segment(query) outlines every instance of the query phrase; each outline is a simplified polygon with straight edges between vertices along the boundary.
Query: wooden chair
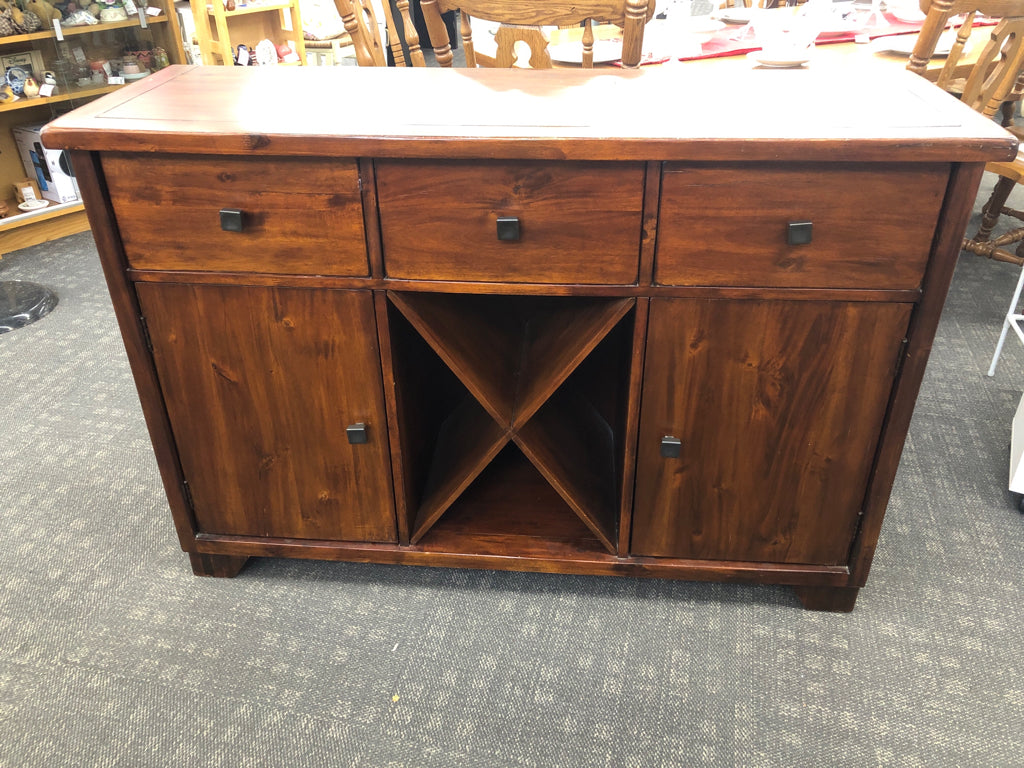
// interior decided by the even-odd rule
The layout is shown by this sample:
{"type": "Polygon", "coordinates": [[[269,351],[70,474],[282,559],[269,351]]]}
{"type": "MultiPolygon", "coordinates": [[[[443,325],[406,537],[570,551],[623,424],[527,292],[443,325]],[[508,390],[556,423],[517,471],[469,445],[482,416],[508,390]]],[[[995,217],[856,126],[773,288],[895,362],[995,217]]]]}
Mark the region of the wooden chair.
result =
{"type": "Polygon", "coordinates": [[[540,26],[574,27],[584,25],[582,63],[585,68],[593,67],[594,22],[613,23],[623,28],[622,62],[625,67],[639,67],[642,52],[644,25],[654,16],[655,0],[580,0],[574,3],[559,3],[548,0],[421,0],[421,10],[438,63],[444,67],[452,67],[453,56],[447,30],[441,18],[442,13],[451,10],[460,10],[460,34],[468,68],[479,64],[474,48],[471,27],[471,17],[501,24],[495,35],[497,52],[494,62],[497,67],[511,67],[517,63],[516,43],[526,43],[530,49],[530,65],[534,68],[551,68],[551,60],[547,50],[547,38],[540,26]]]}
{"type": "MultiPolygon", "coordinates": [[[[359,66],[387,66],[387,57],[380,35],[380,28],[371,0],[335,0],[336,8],[351,39],[359,66]]],[[[381,0],[390,50],[396,66],[425,66],[425,62],[409,9],[409,0],[397,0],[396,5],[402,21],[405,41],[409,50],[409,56],[407,61],[389,1],[381,0]]]]}
{"type": "MultiPolygon", "coordinates": [[[[922,0],[922,10],[928,14],[916,45],[906,68],[919,74],[923,73],[950,18],[966,14],[937,83],[941,87],[955,93],[975,110],[992,118],[1008,103],[1019,101],[1024,90],[1024,0],[933,0],[922,0]],[[1001,19],[992,31],[985,46],[965,79],[957,80],[954,76],[977,13],[1001,19]]],[[[1000,176],[984,208],[981,225],[975,235],[964,239],[963,248],[969,252],[996,260],[1020,265],[1024,264],[1024,226],[993,239],[989,238],[998,219],[1003,213],[1024,222],[1024,212],[1005,207],[1011,190],[1024,176],[1024,156],[1019,154],[1014,161],[987,164],[985,169],[1000,176]],[[1018,243],[1014,253],[1003,247],[1018,243]]]]}

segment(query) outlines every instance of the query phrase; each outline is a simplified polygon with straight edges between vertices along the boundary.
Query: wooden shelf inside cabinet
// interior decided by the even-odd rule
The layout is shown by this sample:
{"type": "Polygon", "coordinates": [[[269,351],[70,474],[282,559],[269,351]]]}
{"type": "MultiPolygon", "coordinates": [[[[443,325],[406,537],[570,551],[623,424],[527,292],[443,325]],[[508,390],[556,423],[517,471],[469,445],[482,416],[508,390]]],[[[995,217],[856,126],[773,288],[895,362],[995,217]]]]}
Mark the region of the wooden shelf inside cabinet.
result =
{"type": "Polygon", "coordinates": [[[608,555],[606,547],[572,511],[560,496],[515,446],[509,445],[494,459],[445,515],[420,541],[419,546],[425,551],[460,552],[468,554],[498,554],[527,558],[589,558],[608,555]]]}
{"type": "Polygon", "coordinates": [[[610,552],[615,552],[616,504],[615,438],[612,429],[589,403],[569,386],[557,392],[535,416],[518,431],[514,441],[568,505],[610,552]]]}
{"type": "MultiPolygon", "coordinates": [[[[62,33],[65,38],[74,36],[130,27],[142,27],[138,17],[134,16],[128,19],[114,22],[99,23],[94,25],[62,26],[62,33]]],[[[7,47],[27,42],[56,39],[55,31],[51,29],[25,34],[13,35],[0,38],[0,46],[7,47]]],[[[168,23],[168,18],[165,14],[158,16],[147,16],[147,25],[168,23]]]]}
{"type": "Polygon", "coordinates": [[[496,421],[511,428],[527,422],[540,407],[633,305],[634,299],[565,299],[482,296],[453,296],[441,294],[410,294],[390,292],[389,298],[496,421]]]}
{"type": "MultiPolygon", "coordinates": [[[[415,544],[431,530],[511,439],[574,515],[583,523],[605,550],[615,554],[617,479],[615,431],[573,383],[572,374],[604,341],[635,304],[632,298],[485,296],[388,292],[390,302],[406,320],[408,328],[427,344],[464,389],[460,404],[452,410],[437,431],[425,488],[410,501],[415,510],[410,539],[415,544]]],[[[433,370],[423,370],[404,374],[418,380],[434,379],[433,370]]],[[[621,343],[621,335],[614,334],[612,343],[621,343]]]]}
{"type": "Polygon", "coordinates": [[[269,39],[276,46],[287,43],[291,44],[298,58],[297,62],[284,62],[300,65],[305,64],[305,46],[303,36],[299,0],[292,0],[264,3],[253,3],[227,10],[221,0],[209,4],[202,0],[189,0],[195,25],[195,36],[199,45],[203,65],[234,65],[234,52],[239,44],[254,46],[264,39],[269,39]]]}

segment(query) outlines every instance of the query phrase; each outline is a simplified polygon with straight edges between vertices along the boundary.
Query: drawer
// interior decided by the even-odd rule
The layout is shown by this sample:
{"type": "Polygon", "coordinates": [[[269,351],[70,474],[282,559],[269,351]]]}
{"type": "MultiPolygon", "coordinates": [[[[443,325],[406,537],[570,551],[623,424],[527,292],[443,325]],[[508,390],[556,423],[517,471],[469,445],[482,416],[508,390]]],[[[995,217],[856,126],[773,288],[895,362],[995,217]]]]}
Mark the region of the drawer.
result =
{"type": "Polygon", "coordinates": [[[731,164],[666,164],[663,179],[654,280],[659,284],[682,285],[912,289],[920,287],[950,172],[947,164],[892,165],[881,167],[838,163],[785,165],[731,164]],[[811,242],[795,246],[788,243],[788,225],[792,222],[811,222],[811,242]]]}
{"type": "Polygon", "coordinates": [[[157,155],[153,158],[112,154],[103,156],[103,168],[129,264],[138,269],[364,276],[369,274],[357,164],[352,160],[157,155]],[[221,209],[243,210],[242,232],[221,229],[221,209]]]}
{"type": "Polygon", "coordinates": [[[638,163],[515,162],[433,162],[385,161],[375,164],[386,276],[390,278],[465,281],[590,284],[634,284],[637,279],[641,236],[644,166],[638,163]],[[498,218],[518,218],[519,236],[512,241],[497,238],[498,218]]]}

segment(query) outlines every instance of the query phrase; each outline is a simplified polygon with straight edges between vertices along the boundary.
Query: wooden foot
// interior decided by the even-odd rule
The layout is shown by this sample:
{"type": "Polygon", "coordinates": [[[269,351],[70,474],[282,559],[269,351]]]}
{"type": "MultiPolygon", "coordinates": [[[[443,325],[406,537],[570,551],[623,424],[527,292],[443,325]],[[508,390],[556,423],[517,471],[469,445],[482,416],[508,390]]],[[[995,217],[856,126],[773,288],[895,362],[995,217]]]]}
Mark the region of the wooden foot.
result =
{"type": "Polygon", "coordinates": [[[197,553],[188,553],[193,573],[197,576],[203,576],[231,578],[237,575],[247,562],[248,557],[242,556],[234,556],[197,553]]]}
{"type": "Polygon", "coordinates": [[[797,586],[792,587],[806,610],[842,612],[852,612],[860,589],[856,587],[826,587],[797,586]]]}

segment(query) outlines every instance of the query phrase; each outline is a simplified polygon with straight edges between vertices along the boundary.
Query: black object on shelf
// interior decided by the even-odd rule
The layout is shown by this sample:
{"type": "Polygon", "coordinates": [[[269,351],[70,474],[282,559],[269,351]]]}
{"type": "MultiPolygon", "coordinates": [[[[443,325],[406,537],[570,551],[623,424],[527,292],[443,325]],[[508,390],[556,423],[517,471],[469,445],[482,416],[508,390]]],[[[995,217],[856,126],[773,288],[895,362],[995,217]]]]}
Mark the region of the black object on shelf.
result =
{"type": "Polygon", "coordinates": [[[21,281],[0,281],[0,334],[15,330],[30,324],[42,318],[57,306],[58,298],[56,294],[43,286],[36,283],[21,281]]]}

